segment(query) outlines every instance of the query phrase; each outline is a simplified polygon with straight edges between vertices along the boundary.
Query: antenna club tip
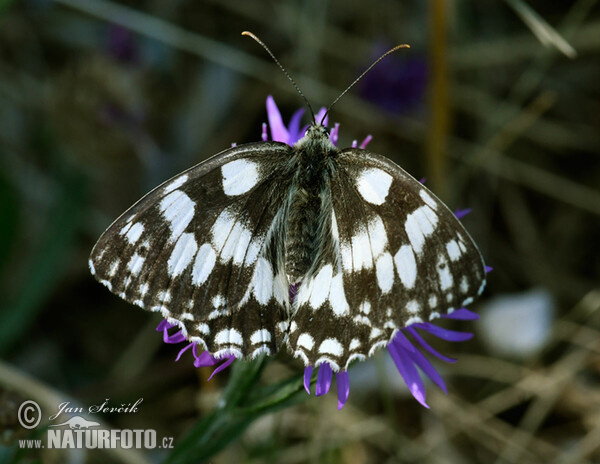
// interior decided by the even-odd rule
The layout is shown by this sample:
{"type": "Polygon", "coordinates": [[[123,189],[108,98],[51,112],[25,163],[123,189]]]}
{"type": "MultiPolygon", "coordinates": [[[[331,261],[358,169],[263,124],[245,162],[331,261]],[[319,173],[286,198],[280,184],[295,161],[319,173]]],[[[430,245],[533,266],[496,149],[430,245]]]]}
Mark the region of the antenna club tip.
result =
{"type": "Polygon", "coordinates": [[[248,31],[244,31],[240,34],[243,36],[247,36],[252,35],[252,33],[248,31]]]}

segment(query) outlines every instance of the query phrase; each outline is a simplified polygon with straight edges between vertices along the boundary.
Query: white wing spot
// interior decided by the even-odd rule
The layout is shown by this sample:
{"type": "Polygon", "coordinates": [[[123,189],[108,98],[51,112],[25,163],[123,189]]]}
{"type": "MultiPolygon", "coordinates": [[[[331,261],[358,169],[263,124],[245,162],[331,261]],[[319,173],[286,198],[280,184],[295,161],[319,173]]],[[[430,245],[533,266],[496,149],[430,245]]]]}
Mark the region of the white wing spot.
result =
{"type": "Polygon", "coordinates": [[[128,230],[125,235],[125,237],[130,244],[135,244],[139,239],[144,230],[144,226],[140,223],[134,223],[128,230]]]}
{"type": "Polygon", "coordinates": [[[420,191],[420,196],[423,201],[430,207],[434,210],[438,209],[437,208],[437,204],[434,198],[423,188],[420,191]]]}
{"type": "Polygon", "coordinates": [[[332,280],[330,293],[329,298],[332,310],[335,315],[339,317],[347,315],[349,312],[349,305],[346,299],[343,284],[343,278],[342,274],[337,274],[339,275],[334,276],[332,280]]]}
{"type": "Polygon", "coordinates": [[[232,345],[230,344],[241,346],[243,345],[243,339],[241,333],[237,330],[232,328],[230,329],[224,329],[217,333],[214,340],[217,345],[232,345]]]}
{"type": "Polygon", "coordinates": [[[214,308],[218,308],[225,305],[225,298],[221,295],[215,295],[212,300],[212,304],[214,308]]]}
{"type": "Polygon", "coordinates": [[[453,239],[454,240],[452,240],[446,244],[446,247],[447,253],[451,261],[456,261],[459,259],[462,254],[462,252],[457,241],[453,239]]]}
{"type": "Polygon", "coordinates": [[[415,253],[420,254],[426,238],[434,232],[438,219],[435,213],[427,206],[421,206],[407,216],[405,224],[405,230],[407,234],[415,253]]]}
{"type": "Polygon", "coordinates": [[[431,294],[428,301],[430,308],[433,308],[437,306],[438,300],[436,295],[435,294],[431,294]]]}
{"type": "Polygon", "coordinates": [[[216,254],[210,244],[204,243],[197,252],[192,273],[192,284],[197,286],[203,284],[207,279],[214,267],[216,260],[216,254]]]}
{"type": "Polygon", "coordinates": [[[180,176],[167,185],[164,190],[164,194],[167,194],[178,188],[184,184],[188,179],[188,174],[183,174],[185,175],[180,176]]]}
{"type": "Polygon", "coordinates": [[[218,253],[220,253],[228,240],[230,234],[236,223],[235,215],[229,209],[225,209],[220,213],[211,229],[212,242],[218,253]]]}
{"type": "Polygon", "coordinates": [[[252,335],[250,340],[252,344],[260,344],[267,343],[271,341],[271,336],[270,332],[266,329],[260,329],[255,331],[252,335]]]}
{"type": "Polygon", "coordinates": [[[415,300],[410,300],[406,305],[406,310],[411,314],[416,314],[419,312],[420,308],[420,307],[419,303],[415,300]]]}
{"type": "Polygon", "coordinates": [[[378,284],[383,294],[387,294],[391,289],[393,285],[394,279],[394,265],[392,257],[387,251],[377,259],[376,266],[376,272],[378,284]]]}
{"type": "Polygon", "coordinates": [[[374,258],[378,258],[382,254],[386,247],[388,242],[387,235],[383,221],[379,215],[375,215],[369,223],[367,227],[369,236],[370,243],[372,254],[374,258]]]}
{"type": "Polygon", "coordinates": [[[333,269],[331,264],[324,265],[311,283],[311,289],[310,304],[314,310],[323,305],[329,294],[332,282],[333,269]]]}
{"type": "Polygon", "coordinates": [[[365,300],[365,301],[362,302],[359,307],[359,311],[363,313],[368,315],[369,314],[371,310],[371,306],[370,302],[365,300]]]}
{"type": "Polygon", "coordinates": [[[359,192],[365,201],[376,205],[380,205],[384,203],[389,191],[392,181],[392,176],[380,169],[376,168],[371,168],[363,171],[358,178],[356,185],[359,192]]]}
{"type": "Polygon", "coordinates": [[[167,263],[167,272],[170,277],[175,277],[181,275],[191,263],[198,249],[198,247],[193,233],[184,233],[178,239],[174,247],[167,263]]]}
{"type": "Polygon", "coordinates": [[[461,280],[460,287],[460,291],[464,294],[466,294],[468,291],[469,287],[468,280],[466,276],[463,276],[461,280]]]}
{"type": "Polygon", "coordinates": [[[264,258],[259,258],[256,265],[252,283],[253,292],[256,299],[261,305],[266,305],[270,299],[273,293],[273,272],[270,263],[264,258]]]}
{"type": "Polygon", "coordinates": [[[194,316],[192,313],[186,312],[181,314],[180,319],[183,320],[193,321],[194,320],[194,316]]]}
{"type": "Polygon", "coordinates": [[[342,356],[344,351],[343,347],[339,341],[335,338],[328,338],[323,341],[319,347],[318,352],[321,354],[331,354],[338,357],[342,356]]]}
{"type": "Polygon", "coordinates": [[[246,159],[239,159],[230,162],[222,166],[221,170],[223,178],[223,189],[226,195],[231,196],[240,195],[249,191],[258,183],[259,177],[258,169],[256,164],[246,159]]]}
{"type": "Polygon", "coordinates": [[[169,226],[171,231],[171,241],[173,241],[179,237],[187,227],[194,217],[195,204],[186,194],[179,190],[175,190],[163,198],[160,203],[159,208],[165,219],[169,222],[169,226]]]}
{"type": "Polygon", "coordinates": [[[136,253],[134,253],[134,254],[131,258],[128,264],[128,268],[132,275],[135,277],[139,274],[142,268],[145,258],[136,253]]]}
{"type": "Polygon", "coordinates": [[[364,229],[359,231],[356,235],[352,237],[352,254],[353,268],[354,272],[364,269],[371,269],[373,265],[373,259],[371,247],[368,234],[366,229],[364,229]]]}
{"type": "Polygon", "coordinates": [[[414,253],[410,245],[403,245],[398,251],[394,257],[394,261],[396,266],[396,270],[401,281],[404,286],[409,289],[414,287],[417,275],[417,266],[414,253]]]}
{"type": "Polygon", "coordinates": [[[204,335],[209,335],[210,333],[210,327],[205,323],[199,323],[196,327],[198,331],[204,335]]]}
{"type": "Polygon", "coordinates": [[[116,273],[121,260],[117,259],[111,265],[107,274],[109,277],[113,277],[116,273]]]}
{"type": "Polygon", "coordinates": [[[314,339],[311,335],[307,333],[303,333],[298,337],[297,341],[297,345],[300,347],[304,348],[309,351],[313,349],[314,343],[314,339]]]}
{"type": "Polygon", "coordinates": [[[359,339],[355,338],[353,339],[352,339],[350,344],[349,346],[349,350],[351,351],[356,349],[360,347],[361,345],[361,343],[359,339]]]}
{"type": "Polygon", "coordinates": [[[238,221],[233,225],[226,242],[221,251],[220,256],[220,260],[225,263],[232,259],[234,263],[239,265],[243,263],[248,247],[252,237],[250,230],[245,227],[242,223],[238,221]]]}
{"type": "Polygon", "coordinates": [[[453,284],[453,278],[448,264],[446,260],[443,256],[438,257],[437,267],[438,273],[440,280],[440,289],[445,290],[450,289],[453,284]]]}
{"type": "Polygon", "coordinates": [[[158,292],[157,297],[162,303],[167,303],[171,301],[171,295],[169,291],[160,291],[162,292],[158,292]]]}

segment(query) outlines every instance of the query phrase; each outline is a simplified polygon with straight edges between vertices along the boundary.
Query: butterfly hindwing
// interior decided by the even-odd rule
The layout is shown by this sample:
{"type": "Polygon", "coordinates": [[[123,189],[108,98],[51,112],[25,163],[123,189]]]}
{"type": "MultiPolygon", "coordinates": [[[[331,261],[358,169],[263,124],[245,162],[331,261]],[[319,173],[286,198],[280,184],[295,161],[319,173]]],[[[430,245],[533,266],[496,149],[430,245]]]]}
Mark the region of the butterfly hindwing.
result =
{"type": "Polygon", "coordinates": [[[114,222],[100,238],[90,256],[90,267],[96,278],[113,292],[128,301],[146,309],[159,312],[171,322],[179,325],[187,337],[211,348],[213,353],[228,347],[246,357],[262,344],[273,350],[275,340],[275,324],[281,321],[280,309],[289,306],[287,283],[277,279],[282,273],[276,258],[284,253],[277,239],[282,222],[281,208],[292,177],[285,170],[285,159],[290,156],[290,146],[274,142],[262,142],[229,149],[171,179],[149,193],[114,222]],[[249,337],[237,337],[240,328],[233,324],[241,323],[249,337]],[[262,343],[255,344],[250,340],[255,333],[254,339],[262,343]]]}

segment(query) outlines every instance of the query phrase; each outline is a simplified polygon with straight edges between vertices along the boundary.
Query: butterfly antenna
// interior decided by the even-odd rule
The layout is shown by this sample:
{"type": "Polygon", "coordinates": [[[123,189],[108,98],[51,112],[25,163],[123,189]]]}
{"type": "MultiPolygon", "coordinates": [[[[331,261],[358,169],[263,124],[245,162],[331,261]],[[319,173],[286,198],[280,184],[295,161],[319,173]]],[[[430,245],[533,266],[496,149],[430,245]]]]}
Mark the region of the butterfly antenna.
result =
{"type": "Polygon", "coordinates": [[[310,112],[312,117],[312,121],[315,121],[315,115],[313,110],[309,102],[305,96],[296,83],[287,71],[281,64],[271,51],[256,35],[251,32],[247,31],[243,31],[242,34],[244,36],[249,36],[265,49],[265,50],[271,57],[286,76],[303,99],[310,112]]]}
{"type": "Polygon", "coordinates": [[[394,47],[386,52],[382,55],[374,62],[357,78],[336,98],[329,106],[322,119],[320,124],[322,124],[330,111],[335,104],[358,82],[376,65],[383,59],[390,54],[400,49],[409,48],[411,47],[407,44],[402,44],[394,47]]]}

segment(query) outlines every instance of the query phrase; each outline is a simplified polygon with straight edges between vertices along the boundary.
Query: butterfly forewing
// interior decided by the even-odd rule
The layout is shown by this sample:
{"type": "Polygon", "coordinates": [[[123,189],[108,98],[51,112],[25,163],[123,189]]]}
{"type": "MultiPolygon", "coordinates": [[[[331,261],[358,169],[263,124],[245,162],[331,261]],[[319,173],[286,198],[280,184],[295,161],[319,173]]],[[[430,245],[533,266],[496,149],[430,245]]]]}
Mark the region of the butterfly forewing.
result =
{"type": "Polygon", "coordinates": [[[97,279],[122,298],[148,310],[159,312],[181,327],[190,339],[201,342],[215,352],[224,349],[246,357],[262,346],[274,351],[275,325],[283,319],[280,309],[289,306],[287,282],[276,278],[282,274],[274,257],[281,255],[280,244],[275,238],[282,223],[282,205],[292,177],[282,170],[291,148],[285,144],[265,142],[232,148],[184,172],[150,192],[112,224],[93,248],[89,266],[97,279]]]}

